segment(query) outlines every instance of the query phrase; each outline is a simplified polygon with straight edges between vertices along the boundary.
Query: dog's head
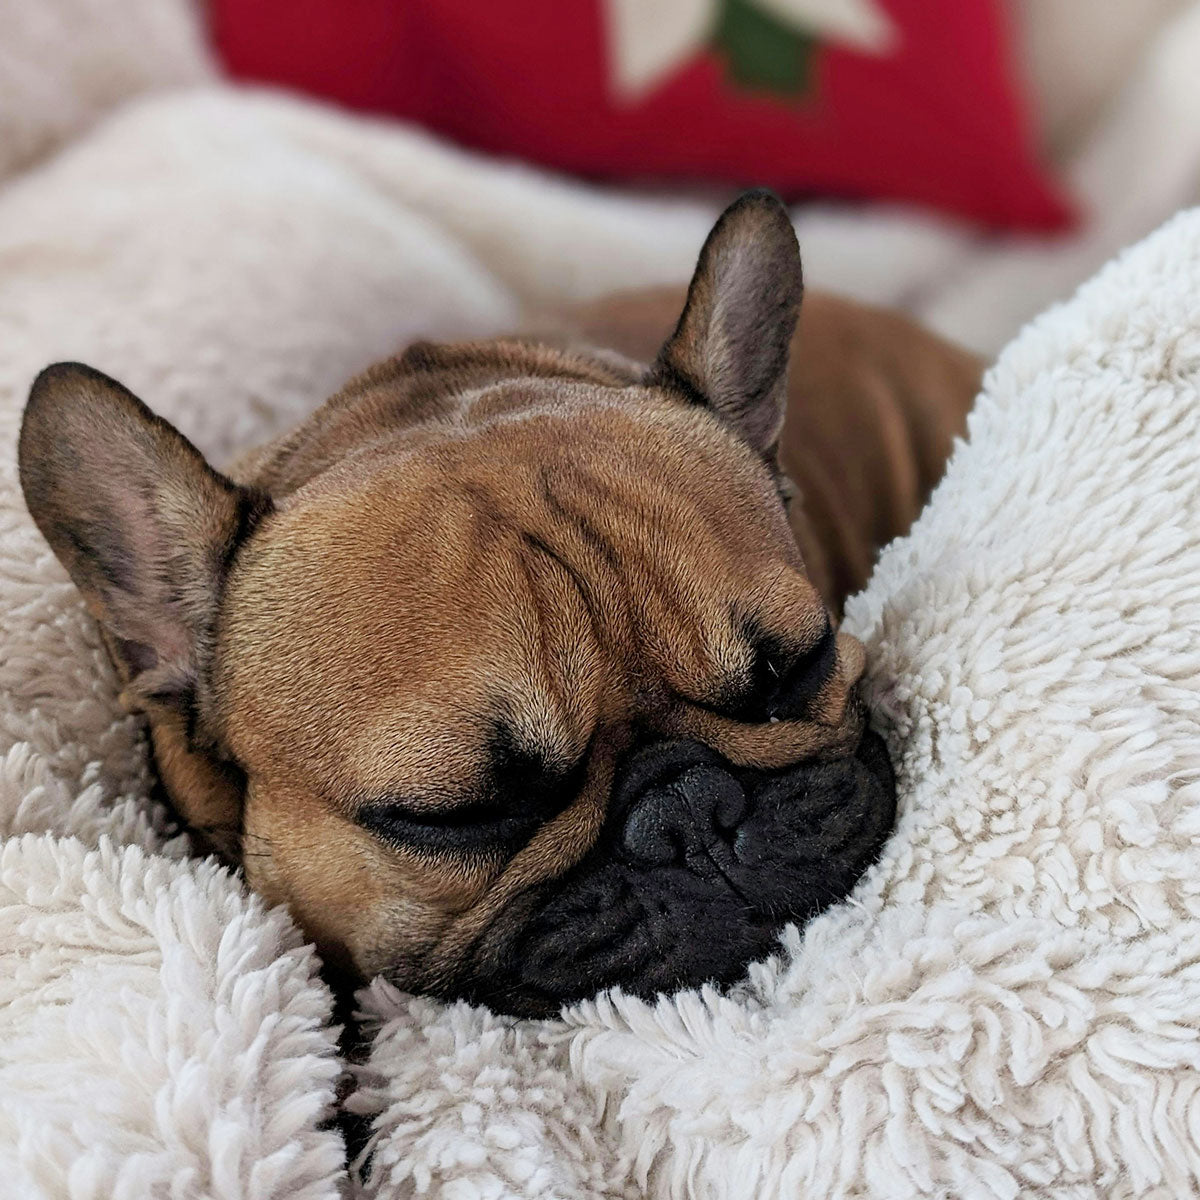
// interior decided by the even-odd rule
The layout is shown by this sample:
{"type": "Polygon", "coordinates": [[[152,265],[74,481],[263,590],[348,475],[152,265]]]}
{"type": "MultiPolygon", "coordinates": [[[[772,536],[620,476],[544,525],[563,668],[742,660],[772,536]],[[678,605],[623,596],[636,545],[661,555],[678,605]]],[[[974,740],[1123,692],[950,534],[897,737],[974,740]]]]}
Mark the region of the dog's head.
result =
{"type": "Polygon", "coordinates": [[[114,381],[78,364],[49,367],[33,386],[20,441],[20,475],[30,511],[97,616],[132,708],[147,713],[161,778],[191,825],[237,848],[250,883],[284,903],[332,961],[360,975],[383,973],[402,986],[533,1014],[618,983],[640,994],[734,976],[770,949],[780,926],[840,899],[878,850],[894,814],[890,767],[855,698],[862,646],[834,629],[790,536],[773,455],[783,415],[788,351],[802,293],[798,248],[785,212],[771,197],[752,193],[726,212],[704,247],[680,322],[652,366],[510,342],[416,347],[354,381],[295,433],[255,454],[233,480],[213,470],[190,443],[114,381]]]}

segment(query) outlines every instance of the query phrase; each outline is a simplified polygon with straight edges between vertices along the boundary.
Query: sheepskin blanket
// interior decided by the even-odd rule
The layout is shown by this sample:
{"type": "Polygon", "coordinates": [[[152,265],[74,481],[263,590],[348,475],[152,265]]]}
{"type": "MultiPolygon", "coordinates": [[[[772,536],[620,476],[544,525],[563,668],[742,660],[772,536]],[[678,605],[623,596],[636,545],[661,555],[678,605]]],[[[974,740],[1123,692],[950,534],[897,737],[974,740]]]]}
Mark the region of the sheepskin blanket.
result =
{"type": "Polygon", "coordinates": [[[889,548],[847,622],[870,647],[869,696],[900,772],[901,812],[895,837],[849,901],[781,940],[778,954],[729,993],[695,992],[648,1004],[613,994],[540,1023],[405,996],[378,982],[359,995],[370,1054],[346,1066],[313,956],[283,912],[269,911],[231,874],[192,858],[151,802],[139,728],[116,707],[114,681],[76,595],[22,509],[13,465],[18,414],[33,373],[52,358],[82,358],[120,377],[219,459],[294,420],[352,371],[416,334],[465,335],[510,325],[539,279],[562,278],[562,293],[686,272],[709,217],[700,207],[614,204],[463,159],[417,138],[275,99],[212,90],[128,107],[74,148],[0,191],[0,1192],[16,1198],[326,1200],[341,1196],[552,1197],[1178,1197],[1200,1193],[1200,247],[1200,211],[1183,214],[1020,334],[990,374],[965,443],[913,535],[889,548]],[[337,1106],[369,1121],[369,1143],[348,1165],[337,1106]],[[563,271],[592,235],[587,273],[563,271]],[[537,192],[542,208],[517,222],[518,201],[537,192]],[[492,204],[472,207],[464,188],[487,185],[492,204]]]}

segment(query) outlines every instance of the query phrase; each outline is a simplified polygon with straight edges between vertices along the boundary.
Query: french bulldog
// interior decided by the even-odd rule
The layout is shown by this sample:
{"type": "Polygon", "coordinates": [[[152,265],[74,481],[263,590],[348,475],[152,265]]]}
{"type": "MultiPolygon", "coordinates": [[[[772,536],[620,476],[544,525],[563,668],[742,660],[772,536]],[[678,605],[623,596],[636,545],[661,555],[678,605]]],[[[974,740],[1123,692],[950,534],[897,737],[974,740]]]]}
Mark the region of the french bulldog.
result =
{"type": "Polygon", "coordinates": [[[734,202],[707,237],[686,297],[632,296],[572,314],[578,332],[611,336],[607,348],[557,347],[526,337],[450,345],[419,343],[353,380],[296,429],[223,473],[119,383],[80,363],[49,366],[32,386],[19,442],[20,479],[30,513],[95,615],[130,709],[145,714],[157,771],[171,801],[204,846],[240,863],[251,886],[289,909],[335,971],[534,1016],[616,985],[639,995],[734,980],[775,946],[780,928],[842,899],[879,853],[895,816],[895,781],[880,737],[867,731],[858,688],[865,650],[835,625],[842,598],[864,581],[876,548],[908,526],[938,476],[977,387],[980,364],[904,321],[825,297],[806,305],[789,404],[788,365],[803,294],[798,244],[784,208],[760,191],[734,202]],[[644,366],[631,355],[659,325],[663,338],[644,366]]]}

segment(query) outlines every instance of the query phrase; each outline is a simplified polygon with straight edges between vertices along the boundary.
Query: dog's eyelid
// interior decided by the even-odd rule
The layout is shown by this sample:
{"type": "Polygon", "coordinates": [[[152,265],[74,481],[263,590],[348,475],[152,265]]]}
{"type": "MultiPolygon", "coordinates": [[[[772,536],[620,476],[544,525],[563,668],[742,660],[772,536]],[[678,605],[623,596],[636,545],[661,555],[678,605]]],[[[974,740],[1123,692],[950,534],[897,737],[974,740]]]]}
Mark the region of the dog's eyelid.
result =
{"type": "Polygon", "coordinates": [[[498,806],[474,800],[449,805],[440,803],[436,805],[417,802],[410,799],[397,799],[387,798],[361,806],[355,815],[360,821],[375,822],[399,822],[432,826],[465,823],[502,815],[498,806]]]}
{"type": "Polygon", "coordinates": [[[524,814],[507,812],[494,802],[473,801],[447,808],[418,807],[409,801],[384,800],[360,807],[356,814],[357,823],[385,842],[401,848],[430,854],[449,853],[496,853],[512,849],[532,831],[537,821],[524,814]]]}
{"type": "Polygon", "coordinates": [[[576,763],[562,764],[545,761],[541,756],[518,748],[511,739],[502,736],[493,740],[492,764],[483,794],[467,795],[458,802],[447,804],[441,797],[436,805],[409,797],[384,797],[359,806],[355,820],[385,842],[426,853],[511,853],[539,827],[555,817],[576,798],[590,756],[586,752],[576,763]]]}
{"type": "Polygon", "coordinates": [[[830,620],[826,618],[825,624],[819,635],[802,647],[791,648],[784,661],[785,670],[792,670],[805,661],[819,658],[826,653],[831,645],[836,646],[836,632],[830,620]]]}
{"type": "Polygon", "coordinates": [[[359,824],[388,844],[427,855],[509,856],[530,838],[542,822],[542,818],[534,812],[505,812],[493,805],[472,803],[453,808],[420,810],[392,805],[371,806],[358,812],[357,819],[359,824]]]}

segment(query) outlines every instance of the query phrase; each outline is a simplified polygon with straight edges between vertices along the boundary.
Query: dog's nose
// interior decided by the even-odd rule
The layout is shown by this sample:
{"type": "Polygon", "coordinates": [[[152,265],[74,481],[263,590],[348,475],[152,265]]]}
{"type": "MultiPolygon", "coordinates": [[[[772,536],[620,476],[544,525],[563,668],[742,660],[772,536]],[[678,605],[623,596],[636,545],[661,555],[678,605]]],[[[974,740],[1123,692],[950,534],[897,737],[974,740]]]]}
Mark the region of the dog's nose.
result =
{"type": "Polygon", "coordinates": [[[731,845],[747,810],[747,797],[741,784],[705,747],[693,742],[680,742],[652,748],[630,774],[645,774],[648,763],[650,777],[640,789],[637,780],[627,780],[626,792],[629,802],[620,834],[625,853],[640,863],[659,866],[690,863],[699,856],[712,857],[714,850],[731,845]]]}

